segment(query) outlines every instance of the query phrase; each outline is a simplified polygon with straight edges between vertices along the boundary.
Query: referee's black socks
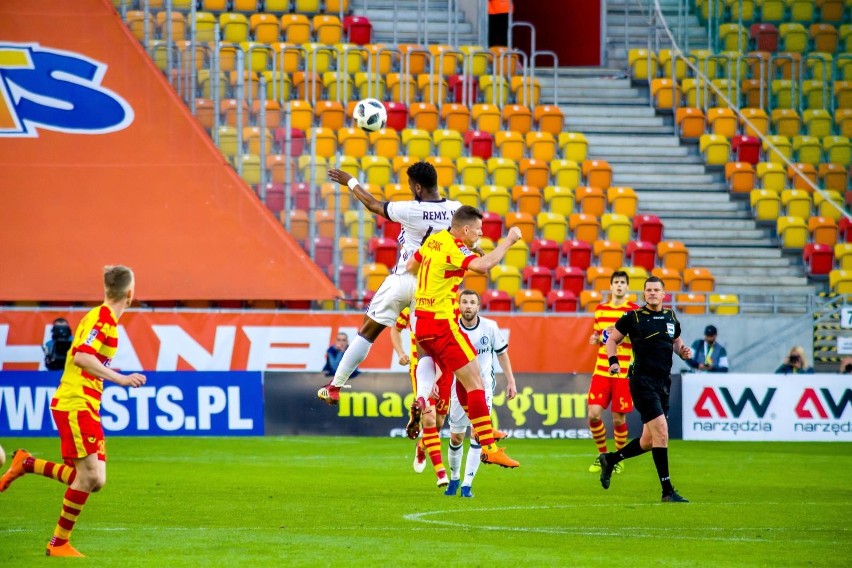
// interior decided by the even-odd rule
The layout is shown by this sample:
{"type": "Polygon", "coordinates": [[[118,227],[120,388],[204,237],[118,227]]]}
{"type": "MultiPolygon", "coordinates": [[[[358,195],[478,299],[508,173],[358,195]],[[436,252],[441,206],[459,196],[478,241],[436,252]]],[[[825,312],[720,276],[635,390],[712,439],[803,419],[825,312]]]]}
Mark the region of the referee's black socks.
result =
{"type": "Polygon", "coordinates": [[[628,443],[624,448],[611,454],[614,458],[613,463],[617,463],[625,459],[626,459],[638,456],[646,452],[641,447],[639,438],[635,438],[628,443]]]}
{"type": "Polygon", "coordinates": [[[657,470],[661,485],[663,495],[670,495],[674,490],[670,480],[669,471],[667,447],[654,447],[652,450],[653,459],[657,470]]]}

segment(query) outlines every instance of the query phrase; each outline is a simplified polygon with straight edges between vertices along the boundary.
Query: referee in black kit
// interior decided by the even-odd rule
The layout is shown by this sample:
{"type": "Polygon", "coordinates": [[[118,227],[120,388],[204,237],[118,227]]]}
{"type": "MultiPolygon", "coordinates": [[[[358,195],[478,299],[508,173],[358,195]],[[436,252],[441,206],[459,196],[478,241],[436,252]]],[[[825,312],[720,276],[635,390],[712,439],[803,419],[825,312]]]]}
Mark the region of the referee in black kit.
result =
{"type": "Polygon", "coordinates": [[[691,349],[680,340],[681,328],[673,310],[662,308],[662,302],[665,294],[662,279],[652,276],[645,281],[644,288],[645,307],[625,313],[616,323],[606,342],[611,375],[618,374],[617,344],[629,335],[632,344],[634,359],[628,373],[630,389],[635,407],[640,414],[644,427],[640,438],[635,438],[619,451],[600,455],[601,474],[600,481],[604,489],[609,489],[613,467],[622,460],[638,456],[651,450],[662,488],[662,501],[686,503],[686,499],[680,496],[673,488],[669,474],[668,457],[668,428],[666,415],[669,409],[670,375],[673,351],[685,360],[691,358],[691,349]]]}

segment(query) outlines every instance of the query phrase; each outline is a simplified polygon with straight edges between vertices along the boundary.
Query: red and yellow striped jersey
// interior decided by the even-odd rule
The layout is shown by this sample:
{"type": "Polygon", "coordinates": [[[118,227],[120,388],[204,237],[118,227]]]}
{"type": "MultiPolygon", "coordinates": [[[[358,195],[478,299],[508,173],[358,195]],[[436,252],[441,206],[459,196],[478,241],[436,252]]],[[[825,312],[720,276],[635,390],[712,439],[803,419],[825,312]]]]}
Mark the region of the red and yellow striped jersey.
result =
{"type": "Polygon", "coordinates": [[[60,384],[51,403],[51,408],[62,411],[83,410],[87,409],[98,415],[103,387],[102,379],[92,376],[74,364],[73,357],[78,352],[93,354],[104,366],[109,366],[117,351],[118,339],[117,321],[113,310],[104,304],[89,311],[78,324],[72,345],[69,351],[60,384]]]}
{"type": "Polygon", "coordinates": [[[410,340],[409,365],[409,373],[412,386],[412,391],[416,394],[417,390],[416,385],[416,375],[415,375],[418,359],[416,338],[410,320],[410,307],[405,307],[400,313],[394,326],[399,330],[409,329],[410,340]]]}
{"type": "MultiPolygon", "coordinates": [[[[597,305],[594,314],[594,329],[600,336],[600,345],[597,356],[595,375],[606,377],[610,377],[608,358],[605,344],[609,334],[608,329],[614,325],[624,313],[640,308],[637,304],[628,301],[620,305],[615,305],[611,301],[597,305]]],[[[625,337],[622,343],[618,345],[617,354],[620,366],[620,372],[617,378],[626,378],[629,365],[632,360],[632,348],[629,337],[625,337]]]]}
{"type": "Polygon", "coordinates": [[[477,257],[462,241],[453,237],[446,229],[429,237],[415,254],[416,260],[421,263],[418,275],[417,288],[415,294],[415,312],[430,312],[435,319],[456,319],[458,315],[458,304],[457,293],[462,282],[465,271],[470,263],[477,257]]]}

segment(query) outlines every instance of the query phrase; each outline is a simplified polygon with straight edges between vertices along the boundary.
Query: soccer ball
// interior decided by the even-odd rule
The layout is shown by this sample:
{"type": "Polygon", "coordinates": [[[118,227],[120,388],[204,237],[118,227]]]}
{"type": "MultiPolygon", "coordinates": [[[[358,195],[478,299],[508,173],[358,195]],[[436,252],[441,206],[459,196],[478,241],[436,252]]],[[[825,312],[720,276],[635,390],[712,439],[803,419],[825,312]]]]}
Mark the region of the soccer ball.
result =
{"type": "Polygon", "coordinates": [[[374,98],[367,98],[358,102],[353,112],[353,118],[356,125],[367,132],[371,132],[379,130],[385,127],[387,120],[387,113],[383,104],[378,100],[374,98]]]}

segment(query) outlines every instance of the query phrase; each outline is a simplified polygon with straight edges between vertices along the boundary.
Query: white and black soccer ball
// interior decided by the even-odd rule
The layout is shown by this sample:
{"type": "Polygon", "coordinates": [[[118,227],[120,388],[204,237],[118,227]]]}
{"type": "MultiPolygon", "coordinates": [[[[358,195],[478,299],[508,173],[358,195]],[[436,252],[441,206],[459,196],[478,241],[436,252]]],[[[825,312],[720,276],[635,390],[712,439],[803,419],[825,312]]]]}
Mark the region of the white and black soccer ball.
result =
{"type": "Polygon", "coordinates": [[[385,127],[387,120],[387,112],[383,104],[378,100],[374,98],[367,98],[358,102],[353,111],[353,119],[358,127],[368,132],[376,131],[385,127]]]}

